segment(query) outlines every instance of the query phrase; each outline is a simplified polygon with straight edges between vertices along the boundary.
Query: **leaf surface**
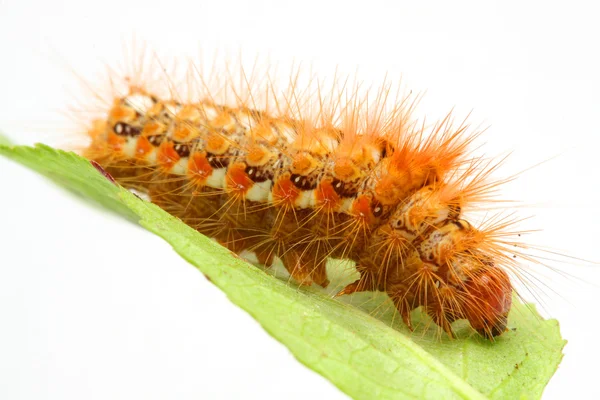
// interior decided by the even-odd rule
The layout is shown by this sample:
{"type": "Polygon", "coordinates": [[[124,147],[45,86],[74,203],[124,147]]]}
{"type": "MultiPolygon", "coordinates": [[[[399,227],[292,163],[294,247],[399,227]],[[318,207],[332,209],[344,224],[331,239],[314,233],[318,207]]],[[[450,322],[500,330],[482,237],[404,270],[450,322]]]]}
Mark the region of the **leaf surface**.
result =
{"type": "Polygon", "coordinates": [[[431,321],[417,309],[413,315],[417,325],[415,332],[410,332],[402,323],[383,295],[355,294],[341,301],[332,299],[331,294],[349,280],[347,264],[340,262],[330,262],[328,267],[333,287],[327,291],[310,288],[299,288],[250,264],[152,204],[144,201],[106,178],[86,160],[74,154],[39,145],[34,147],[10,146],[0,135],[0,153],[48,177],[71,191],[136,221],[171,244],[176,252],[210,278],[213,283],[226,293],[230,300],[253,316],[272,336],[288,347],[299,361],[324,376],[350,396],[357,399],[387,399],[418,398],[425,399],[540,398],[544,388],[560,362],[565,341],[561,338],[557,320],[542,320],[533,307],[524,305],[516,299],[509,320],[509,331],[492,343],[475,335],[463,320],[454,324],[459,339],[452,340],[431,327],[431,321]]]}

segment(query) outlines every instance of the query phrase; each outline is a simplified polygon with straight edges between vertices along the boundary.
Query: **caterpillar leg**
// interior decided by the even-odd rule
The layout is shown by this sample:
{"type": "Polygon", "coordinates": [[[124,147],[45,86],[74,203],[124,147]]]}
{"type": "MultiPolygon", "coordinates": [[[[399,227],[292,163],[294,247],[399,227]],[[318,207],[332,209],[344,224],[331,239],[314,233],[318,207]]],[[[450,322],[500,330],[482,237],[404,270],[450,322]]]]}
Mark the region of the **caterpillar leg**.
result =
{"type": "Polygon", "coordinates": [[[443,308],[439,307],[431,307],[426,310],[428,315],[432,318],[435,324],[443,329],[447,334],[451,338],[456,338],[452,328],[451,324],[457,319],[455,315],[447,312],[443,308]]]}
{"type": "Polygon", "coordinates": [[[301,253],[295,249],[286,251],[282,258],[285,267],[290,274],[293,279],[300,285],[311,285],[312,281],[310,271],[305,264],[302,263],[301,253]]]}
{"type": "Polygon", "coordinates": [[[323,287],[327,287],[329,283],[326,272],[326,260],[321,258],[322,259],[316,258],[311,254],[298,248],[293,248],[285,253],[282,258],[285,267],[293,278],[301,285],[310,285],[314,283],[323,287]]]}
{"type": "Polygon", "coordinates": [[[259,264],[263,265],[268,268],[272,266],[274,259],[275,255],[273,250],[271,249],[261,249],[255,251],[256,256],[258,260],[259,264]]]}
{"type": "Polygon", "coordinates": [[[388,294],[394,303],[395,306],[402,318],[406,326],[412,331],[414,330],[410,314],[415,307],[413,302],[408,299],[405,293],[397,292],[392,294],[388,294]]]}

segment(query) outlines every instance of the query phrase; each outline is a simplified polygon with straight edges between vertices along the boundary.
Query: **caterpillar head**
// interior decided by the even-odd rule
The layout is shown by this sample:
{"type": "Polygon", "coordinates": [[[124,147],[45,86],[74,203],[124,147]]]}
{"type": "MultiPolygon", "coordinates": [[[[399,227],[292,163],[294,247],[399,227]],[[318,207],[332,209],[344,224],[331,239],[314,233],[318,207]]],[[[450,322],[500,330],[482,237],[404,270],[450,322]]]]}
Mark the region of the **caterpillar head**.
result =
{"type": "Polygon", "coordinates": [[[431,304],[422,304],[432,311],[437,323],[451,333],[449,324],[455,320],[465,318],[478,333],[487,338],[492,339],[505,331],[512,300],[512,286],[508,274],[493,262],[495,258],[483,253],[481,240],[485,238],[480,231],[464,220],[449,220],[435,229],[417,246],[424,271],[435,271],[435,275],[441,282],[435,282],[435,289],[431,287],[435,294],[431,300],[431,304]]]}
{"type": "Polygon", "coordinates": [[[467,280],[462,287],[463,308],[464,316],[478,333],[487,338],[491,339],[502,334],[506,330],[508,314],[511,308],[512,300],[512,287],[509,277],[501,268],[494,266],[486,266],[480,273],[467,280]]]}

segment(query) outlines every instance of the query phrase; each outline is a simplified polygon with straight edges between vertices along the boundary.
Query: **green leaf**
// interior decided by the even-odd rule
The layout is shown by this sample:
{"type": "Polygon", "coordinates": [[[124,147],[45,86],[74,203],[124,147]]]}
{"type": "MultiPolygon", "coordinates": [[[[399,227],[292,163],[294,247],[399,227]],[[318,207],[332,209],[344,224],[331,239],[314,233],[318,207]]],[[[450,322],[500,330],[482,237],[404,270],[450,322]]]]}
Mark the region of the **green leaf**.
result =
{"type": "Polygon", "coordinates": [[[299,361],[324,376],[346,393],[357,399],[384,399],[417,398],[427,399],[540,398],[544,388],[560,362],[565,341],[561,338],[557,320],[544,321],[531,306],[524,305],[516,299],[509,320],[509,331],[492,343],[474,334],[463,320],[454,324],[458,338],[453,340],[433,329],[426,329],[432,322],[417,309],[413,316],[419,327],[411,333],[400,321],[384,295],[356,294],[340,301],[331,299],[331,294],[348,280],[348,268],[341,262],[331,262],[328,267],[333,287],[328,291],[311,288],[298,288],[248,263],[150,203],[144,201],[107,179],[86,160],[74,154],[39,145],[32,147],[0,145],[0,153],[39,172],[67,188],[131,219],[168,241],[180,255],[210,278],[212,282],[225,292],[231,301],[248,312],[275,338],[287,346],[299,361]]]}

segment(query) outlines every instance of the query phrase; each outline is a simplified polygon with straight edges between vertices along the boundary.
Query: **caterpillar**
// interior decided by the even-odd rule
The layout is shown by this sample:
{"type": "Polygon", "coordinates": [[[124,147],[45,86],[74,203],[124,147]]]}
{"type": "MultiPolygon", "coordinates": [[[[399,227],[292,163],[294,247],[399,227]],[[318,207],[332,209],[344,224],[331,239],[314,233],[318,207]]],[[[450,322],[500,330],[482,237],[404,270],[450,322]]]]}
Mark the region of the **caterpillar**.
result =
{"type": "Polygon", "coordinates": [[[340,291],[337,297],[365,291],[384,291],[393,302],[406,325],[412,329],[410,312],[419,306],[451,337],[453,321],[465,318],[478,333],[490,340],[506,331],[513,290],[510,275],[519,277],[521,267],[514,257],[524,245],[519,242],[515,219],[497,212],[476,225],[465,216],[465,210],[493,204],[499,186],[511,179],[493,179],[493,175],[503,161],[472,155],[471,145],[483,130],[472,129],[467,119],[457,121],[452,111],[431,125],[414,117],[420,95],[406,94],[386,80],[379,88],[362,89],[361,84],[335,76],[331,83],[311,77],[302,83],[300,67],[291,73],[286,85],[281,89],[268,71],[263,76],[225,67],[225,73],[206,75],[193,65],[186,76],[187,94],[168,82],[167,87],[156,88],[142,72],[125,75],[122,82],[111,75],[111,95],[105,115],[86,123],[90,144],[80,151],[109,178],[147,195],[153,203],[235,252],[254,251],[260,264],[269,267],[278,258],[298,285],[329,285],[325,264],[330,257],[354,261],[360,277],[340,291]]]}

